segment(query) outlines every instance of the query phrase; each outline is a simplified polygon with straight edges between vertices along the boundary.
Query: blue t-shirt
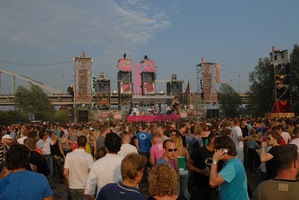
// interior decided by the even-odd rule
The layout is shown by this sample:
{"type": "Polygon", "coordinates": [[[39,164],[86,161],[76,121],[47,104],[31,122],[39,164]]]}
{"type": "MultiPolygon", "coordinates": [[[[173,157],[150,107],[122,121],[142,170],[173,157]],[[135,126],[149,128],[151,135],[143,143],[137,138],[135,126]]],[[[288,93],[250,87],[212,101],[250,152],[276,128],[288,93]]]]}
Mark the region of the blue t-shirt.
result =
{"type": "Polygon", "coordinates": [[[139,147],[139,151],[142,152],[150,152],[150,147],[152,146],[150,146],[152,138],[152,135],[150,133],[146,132],[139,132],[136,134],[136,138],[138,141],[139,147]]]}
{"type": "Polygon", "coordinates": [[[237,158],[233,158],[228,161],[225,164],[223,168],[219,173],[225,181],[225,182],[221,184],[220,189],[220,199],[223,200],[229,200],[236,199],[249,200],[247,188],[247,179],[244,167],[242,162],[237,158]]]}
{"type": "Polygon", "coordinates": [[[137,188],[126,186],[124,185],[120,182],[116,183],[111,183],[104,186],[100,191],[98,195],[96,200],[146,200],[146,197],[139,192],[137,188]]]}
{"type": "Polygon", "coordinates": [[[19,200],[32,199],[33,200],[42,200],[53,195],[52,191],[48,182],[45,176],[41,174],[25,170],[18,172],[14,172],[10,174],[2,179],[0,179],[0,199],[19,200]]]}

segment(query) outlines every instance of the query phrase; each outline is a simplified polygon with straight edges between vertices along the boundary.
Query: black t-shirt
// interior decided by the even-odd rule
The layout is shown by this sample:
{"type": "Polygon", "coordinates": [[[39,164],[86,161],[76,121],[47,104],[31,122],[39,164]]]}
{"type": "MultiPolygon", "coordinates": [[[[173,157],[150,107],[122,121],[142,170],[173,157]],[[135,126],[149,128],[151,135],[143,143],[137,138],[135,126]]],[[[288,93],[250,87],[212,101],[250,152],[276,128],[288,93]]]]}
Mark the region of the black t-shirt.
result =
{"type": "Polygon", "coordinates": [[[243,128],[240,126],[242,132],[242,136],[243,138],[249,135],[249,132],[248,127],[246,124],[243,128]]]}
{"type": "Polygon", "coordinates": [[[276,177],[277,175],[278,169],[277,171],[276,158],[277,150],[279,147],[280,146],[275,146],[271,148],[268,152],[269,153],[274,157],[270,160],[266,162],[266,168],[267,176],[267,180],[270,179],[272,179],[276,177]]]}
{"type": "MultiPolygon", "coordinates": [[[[205,162],[207,158],[212,159],[213,157],[213,152],[209,151],[205,146],[194,151],[194,153],[192,153],[190,158],[193,160],[194,164],[195,167],[199,169],[205,169],[206,167],[210,168],[211,166],[206,164],[205,162]]],[[[209,185],[209,176],[206,176],[199,173],[193,172],[192,173],[192,186],[194,187],[198,187],[206,189],[211,189],[211,187],[209,185]]]]}
{"type": "Polygon", "coordinates": [[[50,173],[50,171],[48,167],[47,162],[44,156],[41,155],[37,152],[32,150],[30,154],[29,163],[36,165],[38,169],[37,172],[46,175],[44,176],[48,176],[50,173]]]}

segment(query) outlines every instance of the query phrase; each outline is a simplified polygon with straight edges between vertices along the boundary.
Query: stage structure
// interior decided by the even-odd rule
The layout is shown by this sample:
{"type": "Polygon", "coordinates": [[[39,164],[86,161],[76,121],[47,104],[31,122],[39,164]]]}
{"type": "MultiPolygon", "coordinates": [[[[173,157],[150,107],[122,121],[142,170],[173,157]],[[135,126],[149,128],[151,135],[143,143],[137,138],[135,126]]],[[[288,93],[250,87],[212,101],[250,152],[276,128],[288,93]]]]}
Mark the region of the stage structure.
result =
{"type": "Polygon", "coordinates": [[[197,67],[197,92],[202,94],[201,95],[204,103],[207,104],[213,104],[218,103],[218,99],[217,88],[221,81],[220,72],[220,66],[218,63],[206,62],[205,63],[204,58],[202,58],[202,63],[198,64],[197,67]]]}
{"type": "Polygon", "coordinates": [[[110,80],[106,78],[106,76],[104,72],[100,72],[99,77],[99,78],[96,82],[95,90],[96,100],[96,104],[99,110],[107,110],[110,108],[111,102],[111,94],[110,92],[111,84],[110,80]]]}
{"type": "MultiPolygon", "coordinates": [[[[148,57],[146,54],[144,57],[144,60],[141,61],[142,65],[142,71],[140,75],[141,77],[141,89],[142,95],[155,95],[156,92],[155,89],[156,71],[155,62],[156,61],[148,59],[148,57]]],[[[133,74],[137,75],[136,73],[133,74]]]]}
{"type": "Polygon", "coordinates": [[[290,64],[290,56],[287,49],[285,50],[276,50],[273,46],[270,54],[271,66],[272,67],[273,67],[275,87],[274,90],[274,102],[270,113],[267,114],[267,116],[276,117],[290,117],[294,116],[291,99],[290,93],[291,89],[291,82],[290,77],[291,73],[290,64]]]}
{"type": "MultiPolygon", "coordinates": [[[[172,74],[171,76],[171,80],[166,83],[167,96],[168,95],[173,95],[175,99],[173,100],[177,102],[175,103],[179,105],[182,104],[184,102],[183,89],[183,81],[178,80],[177,78],[177,74],[172,74]]],[[[169,102],[169,104],[174,104],[171,102],[169,102]]]]}
{"type": "Polygon", "coordinates": [[[93,59],[90,57],[86,57],[84,52],[83,51],[81,57],[74,57],[74,84],[75,82],[74,91],[74,114],[75,120],[82,122],[87,122],[89,117],[89,108],[92,103],[92,66],[93,59]]]}
{"type": "Polygon", "coordinates": [[[119,104],[120,108],[122,105],[130,105],[132,102],[133,91],[132,76],[132,60],[126,58],[126,54],[124,54],[122,58],[118,60],[117,68],[118,70],[117,80],[118,82],[118,90],[119,104]]]}

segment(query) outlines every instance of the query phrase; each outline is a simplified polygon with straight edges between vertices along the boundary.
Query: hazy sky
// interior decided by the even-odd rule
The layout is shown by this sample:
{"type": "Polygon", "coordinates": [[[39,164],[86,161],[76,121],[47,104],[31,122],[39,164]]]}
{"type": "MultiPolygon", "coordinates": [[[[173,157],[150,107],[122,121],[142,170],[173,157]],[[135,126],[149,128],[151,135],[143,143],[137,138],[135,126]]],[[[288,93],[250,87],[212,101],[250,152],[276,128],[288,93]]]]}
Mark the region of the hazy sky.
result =
{"type": "MultiPolygon", "coordinates": [[[[196,65],[200,63],[203,56],[207,62],[213,62],[221,64],[221,76],[222,82],[230,84],[239,92],[241,83],[242,92],[248,90],[248,73],[252,71],[257,64],[259,58],[268,57],[273,45],[277,49],[288,49],[292,51],[293,45],[299,43],[299,0],[253,0],[249,1],[239,0],[192,0],[83,0],[28,0],[24,1],[12,0],[0,0],[0,69],[17,73],[45,83],[59,90],[61,89],[61,82],[64,89],[72,83],[74,67],[72,60],[74,56],[80,56],[84,50],[87,57],[93,57],[93,73],[105,72],[108,78],[115,84],[117,70],[113,68],[124,53],[136,63],[141,61],[146,53],[150,59],[155,60],[158,67],[157,79],[169,80],[171,75],[176,73],[179,79],[190,80],[192,91],[196,92],[196,65]]],[[[3,74],[1,92],[11,93],[11,77],[3,74]]]]}

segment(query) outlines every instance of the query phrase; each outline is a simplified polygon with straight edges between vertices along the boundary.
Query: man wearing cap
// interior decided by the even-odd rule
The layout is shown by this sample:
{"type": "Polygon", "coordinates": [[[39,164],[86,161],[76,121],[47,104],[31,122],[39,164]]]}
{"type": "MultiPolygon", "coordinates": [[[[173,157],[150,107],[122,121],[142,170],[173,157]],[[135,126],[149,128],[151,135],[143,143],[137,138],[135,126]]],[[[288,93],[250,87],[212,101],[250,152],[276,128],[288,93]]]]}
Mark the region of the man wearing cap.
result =
{"type": "Polygon", "coordinates": [[[9,134],[7,134],[2,137],[3,143],[6,147],[8,149],[13,145],[18,144],[18,142],[13,139],[9,134]]]}

